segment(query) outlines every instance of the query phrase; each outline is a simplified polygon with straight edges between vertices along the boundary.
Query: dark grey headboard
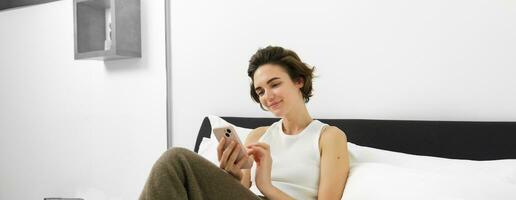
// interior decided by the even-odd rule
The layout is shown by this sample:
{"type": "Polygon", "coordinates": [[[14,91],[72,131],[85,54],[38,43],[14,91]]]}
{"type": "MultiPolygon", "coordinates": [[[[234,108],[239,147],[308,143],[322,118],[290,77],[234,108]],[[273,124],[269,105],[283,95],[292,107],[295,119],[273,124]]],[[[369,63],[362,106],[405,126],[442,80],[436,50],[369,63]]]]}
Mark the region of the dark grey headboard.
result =
{"type": "MultiPolygon", "coordinates": [[[[516,122],[481,122],[459,121],[420,121],[398,120],[377,120],[355,119],[318,119],[323,122],[338,127],[346,133],[348,141],[359,145],[394,151],[420,155],[436,156],[446,158],[480,160],[509,159],[516,159],[516,122]]],[[[237,126],[248,128],[255,128],[261,126],[267,126],[278,120],[277,118],[255,118],[233,117],[221,117],[225,120],[237,126]]],[[[197,152],[203,136],[209,138],[211,133],[211,126],[208,118],[205,118],[202,123],[195,146],[195,152],[197,152]]]]}

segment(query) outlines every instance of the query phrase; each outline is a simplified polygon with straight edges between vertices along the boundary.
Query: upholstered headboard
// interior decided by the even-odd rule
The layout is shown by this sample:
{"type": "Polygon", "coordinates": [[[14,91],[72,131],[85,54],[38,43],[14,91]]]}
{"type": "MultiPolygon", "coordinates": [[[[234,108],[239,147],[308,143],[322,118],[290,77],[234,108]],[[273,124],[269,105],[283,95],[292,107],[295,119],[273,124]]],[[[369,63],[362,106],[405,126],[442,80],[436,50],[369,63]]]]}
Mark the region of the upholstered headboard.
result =
{"type": "MultiPolygon", "coordinates": [[[[422,121],[400,120],[378,120],[356,119],[318,119],[323,122],[338,127],[346,133],[348,141],[359,145],[394,151],[420,155],[424,155],[458,159],[483,160],[506,159],[516,159],[516,122],[483,122],[461,121],[422,121]]],[[[267,126],[280,119],[274,118],[221,117],[225,120],[237,126],[248,128],[255,128],[261,126],[267,126]]],[[[209,138],[211,133],[211,126],[207,116],[203,121],[195,145],[195,152],[197,152],[203,136],[209,138]]]]}

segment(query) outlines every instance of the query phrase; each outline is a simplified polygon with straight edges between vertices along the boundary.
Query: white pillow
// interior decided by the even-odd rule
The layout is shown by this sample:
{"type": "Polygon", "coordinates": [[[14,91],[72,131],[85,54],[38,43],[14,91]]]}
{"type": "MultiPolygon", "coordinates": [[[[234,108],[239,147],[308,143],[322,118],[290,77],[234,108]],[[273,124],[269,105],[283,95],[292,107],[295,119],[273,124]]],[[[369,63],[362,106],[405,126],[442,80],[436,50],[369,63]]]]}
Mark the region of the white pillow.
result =
{"type": "Polygon", "coordinates": [[[348,143],[348,148],[350,159],[350,172],[342,199],[424,199],[516,199],[516,159],[484,161],[478,161],[454,159],[414,155],[366,147],[348,143]]]}
{"type": "Polygon", "coordinates": [[[216,165],[219,166],[219,164],[217,154],[217,146],[218,142],[216,139],[208,138],[203,137],[203,139],[200,145],[198,152],[198,154],[216,165]]]}
{"type": "Polygon", "coordinates": [[[452,174],[455,176],[467,176],[472,178],[488,176],[497,179],[501,179],[516,184],[516,159],[495,160],[483,161],[478,161],[459,159],[450,159],[438,157],[426,156],[422,156],[379,149],[369,147],[361,146],[348,142],[348,149],[350,157],[350,166],[367,162],[372,162],[390,164],[396,166],[433,172],[443,174],[452,174]]]}
{"type": "MultiPolygon", "coordinates": [[[[226,121],[220,117],[218,116],[212,115],[208,115],[209,120],[212,128],[225,126],[230,125],[234,127],[237,134],[242,142],[245,142],[245,139],[252,129],[245,128],[236,126],[226,121]]],[[[210,137],[211,138],[216,139],[212,130],[210,137]]]]}
{"type": "MultiPolygon", "coordinates": [[[[219,166],[218,156],[217,155],[217,151],[218,141],[212,131],[210,137],[211,138],[203,138],[203,139],[200,144],[198,154],[202,156],[216,165],[219,166]]],[[[219,127],[227,125],[230,125],[234,127],[240,140],[244,143],[247,136],[253,129],[250,129],[236,126],[215,115],[209,115],[208,117],[210,121],[211,127],[219,127]]]]}
{"type": "Polygon", "coordinates": [[[516,199],[516,185],[501,181],[488,178],[480,178],[458,177],[448,174],[442,174],[423,170],[407,168],[381,163],[370,162],[354,166],[350,172],[342,200],[374,200],[381,199],[404,200],[444,200],[452,200],[458,199],[465,200],[516,199]]]}

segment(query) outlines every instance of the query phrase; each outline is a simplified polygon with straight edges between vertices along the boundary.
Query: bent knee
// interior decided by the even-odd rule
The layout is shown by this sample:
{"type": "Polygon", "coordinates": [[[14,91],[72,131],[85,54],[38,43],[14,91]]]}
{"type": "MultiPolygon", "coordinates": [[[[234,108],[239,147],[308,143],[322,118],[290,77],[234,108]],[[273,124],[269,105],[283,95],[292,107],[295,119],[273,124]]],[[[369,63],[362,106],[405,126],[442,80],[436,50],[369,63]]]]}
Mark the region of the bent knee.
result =
{"type": "Polygon", "coordinates": [[[160,160],[164,160],[168,161],[172,160],[176,160],[179,158],[183,157],[187,157],[194,152],[186,148],[180,147],[173,147],[164,152],[161,157],[160,160]]]}

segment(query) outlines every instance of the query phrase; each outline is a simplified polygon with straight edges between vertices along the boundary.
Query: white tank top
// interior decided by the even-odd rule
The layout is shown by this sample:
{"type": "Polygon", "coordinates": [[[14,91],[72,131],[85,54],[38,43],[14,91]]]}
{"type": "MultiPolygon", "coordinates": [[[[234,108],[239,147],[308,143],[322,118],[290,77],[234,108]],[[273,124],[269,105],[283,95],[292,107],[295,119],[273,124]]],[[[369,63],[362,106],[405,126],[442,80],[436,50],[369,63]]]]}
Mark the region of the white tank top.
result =
{"type": "MultiPolygon", "coordinates": [[[[273,162],[272,164],[271,175],[272,184],[282,191],[296,199],[317,199],[320,171],[320,162],[319,139],[320,134],[323,127],[328,125],[314,119],[305,129],[298,134],[294,135],[286,135],[282,130],[282,119],[277,122],[273,123],[260,138],[258,142],[263,142],[270,145],[271,155],[273,162]]],[[[252,185],[250,189],[254,194],[264,196],[258,189],[255,184],[256,162],[251,169],[251,177],[252,185]]]]}

